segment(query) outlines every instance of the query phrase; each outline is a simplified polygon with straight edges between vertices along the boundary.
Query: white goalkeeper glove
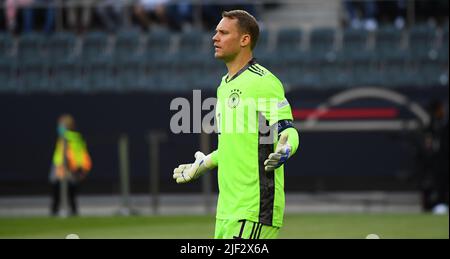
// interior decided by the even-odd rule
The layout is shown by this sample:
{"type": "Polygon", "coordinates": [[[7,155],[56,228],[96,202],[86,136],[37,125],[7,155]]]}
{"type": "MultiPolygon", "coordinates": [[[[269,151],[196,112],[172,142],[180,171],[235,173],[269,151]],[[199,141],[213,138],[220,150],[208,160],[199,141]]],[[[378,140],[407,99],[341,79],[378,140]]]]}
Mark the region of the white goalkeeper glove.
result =
{"type": "Polygon", "coordinates": [[[265,171],[272,171],[284,164],[290,156],[292,152],[292,148],[287,141],[288,140],[288,136],[286,133],[285,135],[281,135],[280,139],[277,145],[275,152],[270,154],[268,158],[269,159],[266,159],[264,163],[265,167],[265,171]]]}
{"type": "Polygon", "coordinates": [[[183,164],[174,169],[173,174],[173,179],[175,179],[177,183],[186,183],[198,178],[210,169],[207,166],[208,163],[209,165],[210,155],[206,156],[202,152],[198,151],[197,151],[194,156],[195,156],[195,160],[193,163],[189,164],[183,164]]]}

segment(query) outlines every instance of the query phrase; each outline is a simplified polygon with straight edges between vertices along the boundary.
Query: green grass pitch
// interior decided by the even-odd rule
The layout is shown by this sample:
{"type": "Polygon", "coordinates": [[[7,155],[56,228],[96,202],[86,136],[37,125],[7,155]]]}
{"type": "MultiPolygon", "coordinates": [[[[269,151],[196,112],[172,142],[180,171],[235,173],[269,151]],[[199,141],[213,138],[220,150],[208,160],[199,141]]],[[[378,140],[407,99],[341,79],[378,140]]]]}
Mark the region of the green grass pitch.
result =
{"type": "MultiPolygon", "coordinates": [[[[214,215],[208,216],[151,216],[113,217],[79,217],[63,219],[59,218],[39,217],[0,218],[0,238],[52,238],[63,239],[69,234],[75,233],[81,238],[132,238],[169,239],[173,238],[188,239],[213,238],[215,220],[214,215]]],[[[279,238],[289,239],[296,238],[350,238],[363,239],[369,234],[376,234],[381,238],[449,238],[449,215],[438,216],[426,214],[335,214],[290,214],[285,216],[285,226],[281,229],[279,238]]]]}

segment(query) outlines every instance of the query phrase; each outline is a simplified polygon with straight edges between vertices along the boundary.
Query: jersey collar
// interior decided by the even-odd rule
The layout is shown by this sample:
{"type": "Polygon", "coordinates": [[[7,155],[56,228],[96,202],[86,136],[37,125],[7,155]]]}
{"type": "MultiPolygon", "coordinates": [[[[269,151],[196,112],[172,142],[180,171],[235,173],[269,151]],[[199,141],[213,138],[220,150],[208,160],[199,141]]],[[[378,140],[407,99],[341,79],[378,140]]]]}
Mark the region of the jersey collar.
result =
{"type": "Polygon", "coordinates": [[[256,59],[254,58],[252,58],[248,63],[235,74],[232,78],[228,80],[228,75],[226,76],[225,81],[227,83],[231,82],[233,80],[245,71],[245,70],[252,65],[256,64],[256,59]]]}

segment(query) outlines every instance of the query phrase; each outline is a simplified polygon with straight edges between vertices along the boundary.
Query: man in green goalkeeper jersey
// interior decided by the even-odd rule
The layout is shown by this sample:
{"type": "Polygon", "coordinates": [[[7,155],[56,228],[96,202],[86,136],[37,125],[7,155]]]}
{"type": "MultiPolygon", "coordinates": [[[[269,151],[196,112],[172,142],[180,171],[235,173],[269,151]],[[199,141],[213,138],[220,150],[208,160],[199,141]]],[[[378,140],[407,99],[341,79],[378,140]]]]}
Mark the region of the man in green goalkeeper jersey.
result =
{"type": "Polygon", "coordinates": [[[252,54],[259,35],[259,27],[254,17],[244,11],[236,10],[222,13],[222,19],[218,25],[213,39],[215,50],[215,58],[224,61],[228,69],[228,74],[224,76],[217,90],[216,123],[219,132],[218,139],[218,149],[207,155],[200,152],[195,153],[195,161],[190,164],[183,164],[174,169],[174,179],[181,184],[196,179],[208,170],[218,167],[218,175],[219,195],[217,208],[215,238],[243,238],[247,239],[268,238],[276,238],[283,221],[285,203],[284,184],[284,171],[283,164],[296,152],[299,141],[298,133],[292,125],[292,114],[289,102],[285,99],[283,86],[276,76],[255,61],[252,54]]]}

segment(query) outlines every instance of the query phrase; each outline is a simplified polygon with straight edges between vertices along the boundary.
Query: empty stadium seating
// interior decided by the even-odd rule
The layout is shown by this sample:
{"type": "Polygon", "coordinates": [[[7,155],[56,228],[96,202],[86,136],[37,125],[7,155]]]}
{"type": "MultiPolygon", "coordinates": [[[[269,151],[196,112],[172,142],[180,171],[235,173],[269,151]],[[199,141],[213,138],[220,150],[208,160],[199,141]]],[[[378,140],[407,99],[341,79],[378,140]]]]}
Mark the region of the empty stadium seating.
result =
{"type": "MultiPolygon", "coordinates": [[[[120,31],[113,35],[109,35],[103,32],[89,32],[82,38],[68,32],[58,32],[48,36],[43,34],[29,33],[17,37],[4,33],[0,33],[0,92],[49,92],[62,93],[66,92],[173,91],[197,89],[215,89],[227,70],[221,62],[214,60],[211,39],[214,33],[194,30],[176,35],[161,29],[146,33],[136,30],[120,31]]],[[[298,88],[342,88],[366,85],[386,87],[419,87],[448,86],[448,25],[441,28],[424,25],[419,25],[401,31],[392,27],[383,27],[374,32],[346,29],[339,31],[329,28],[316,28],[307,33],[297,28],[287,28],[276,31],[270,30],[262,30],[255,54],[260,63],[275,73],[283,81],[287,89],[298,88]],[[304,35],[309,32],[308,44],[304,45],[304,35]]]]}

